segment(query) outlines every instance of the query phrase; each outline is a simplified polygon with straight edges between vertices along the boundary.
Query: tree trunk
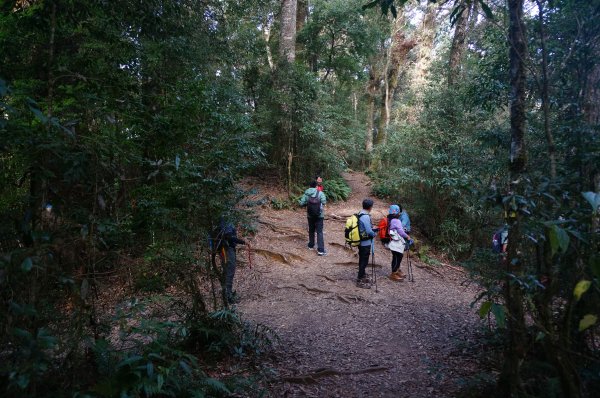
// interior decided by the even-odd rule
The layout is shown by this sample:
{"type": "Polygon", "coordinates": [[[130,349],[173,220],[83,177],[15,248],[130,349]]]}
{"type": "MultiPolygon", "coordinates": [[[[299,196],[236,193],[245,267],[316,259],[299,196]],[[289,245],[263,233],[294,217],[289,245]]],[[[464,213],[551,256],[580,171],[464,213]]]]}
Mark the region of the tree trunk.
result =
{"type": "Polygon", "coordinates": [[[297,12],[297,0],[282,0],[281,13],[281,31],[279,53],[281,59],[286,59],[289,63],[293,63],[295,59],[296,26],[297,12]]]}
{"type": "Polygon", "coordinates": [[[547,38],[544,21],[544,12],[541,0],[536,0],[539,12],[538,16],[539,20],[540,37],[542,54],[542,79],[541,86],[543,118],[543,124],[548,147],[548,153],[550,165],[550,175],[552,179],[556,179],[556,147],[554,141],[553,134],[550,127],[549,88],[548,77],[548,57],[546,45],[547,38]]]}
{"type": "Polygon", "coordinates": [[[375,100],[377,91],[379,87],[379,81],[376,77],[373,68],[375,67],[371,66],[371,70],[369,76],[369,80],[367,84],[367,119],[365,137],[365,150],[368,156],[372,153],[373,149],[374,118],[375,116],[375,100]]]}
{"type": "Polygon", "coordinates": [[[460,66],[465,47],[467,29],[467,25],[471,8],[466,0],[461,0],[458,6],[459,8],[459,14],[455,23],[455,30],[449,56],[448,81],[448,86],[452,87],[459,76],[460,72],[460,66]]]}
{"type": "MultiPolygon", "coordinates": [[[[586,78],[583,95],[583,115],[586,126],[585,132],[591,136],[585,138],[585,142],[597,142],[599,138],[598,135],[598,127],[600,124],[600,62],[600,40],[597,36],[594,40],[589,40],[592,41],[590,58],[592,63],[586,78]]],[[[592,160],[592,164],[588,161],[582,165],[582,176],[585,180],[584,190],[591,190],[600,194],[600,166],[592,160]]],[[[600,226],[600,221],[598,215],[592,219],[592,230],[596,231],[600,226]]]]}
{"type": "Polygon", "coordinates": [[[271,20],[267,17],[263,22],[262,31],[265,42],[265,47],[267,59],[268,64],[271,71],[274,70],[274,65],[273,58],[269,44],[270,39],[271,35],[271,20]]]}
{"type": "Polygon", "coordinates": [[[436,19],[440,6],[433,3],[429,3],[426,10],[420,30],[415,36],[417,41],[416,46],[416,55],[415,66],[409,79],[411,86],[410,88],[415,97],[415,105],[412,111],[408,116],[409,123],[416,123],[418,118],[421,113],[424,89],[426,85],[430,67],[432,60],[432,53],[433,45],[436,33],[436,19]]]}
{"type": "Polygon", "coordinates": [[[386,144],[387,138],[387,131],[389,127],[392,106],[394,94],[397,88],[399,79],[399,73],[402,66],[406,64],[408,52],[416,45],[415,40],[407,40],[404,31],[404,26],[405,22],[404,15],[400,13],[394,21],[392,39],[387,57],[387,61],[383,75],[384,81],[384,86],[382,92],[381,110],[377,138],[374,146],[386,144]]]}
{"type": "Polygon", "coordinates": [[[309,4],[308,0],[297,0],[297,4],[296,25],[296,32],[299,32],[304,26],[307,21],[309,13],[309,4]]]}
{"type": "MultiPolygon", "coordinates": [[[[520,365],[526,353],[526,332],[525,327],[522,291],[514,279],[521,278],[523,274],[521,256],[523,252],[520,247],[522,240],[522,236],[519,212],[513,208],[509,208],[507,221],[509,225],[507,269],[504,291],[506,305],[508,312],[507,344],[505,351],[504,367],[499,382],[502,396],[517,396],[520,389],[520,365]]],[[[512,195],[519,195],[523,194],[525,184],[524,175],[526,169],[525,128],[526,121],[525,110],[525,61],[527,54],[524,25],[522,21],[523,15],[523,0],[508,0],[509,20],[509,44],[510,82],[511,86],[510,105],[511,146],[510,151],[510,174],[512,195]]]]}

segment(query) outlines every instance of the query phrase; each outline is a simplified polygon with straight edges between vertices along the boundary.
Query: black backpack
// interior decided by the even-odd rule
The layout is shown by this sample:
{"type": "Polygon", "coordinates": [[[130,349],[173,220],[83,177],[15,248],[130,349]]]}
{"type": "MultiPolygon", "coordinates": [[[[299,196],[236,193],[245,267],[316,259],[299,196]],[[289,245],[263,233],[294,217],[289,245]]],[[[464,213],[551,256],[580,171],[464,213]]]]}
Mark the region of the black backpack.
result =
{"type": "Polygon", "coordinates": [[[310,217],[319,217],[321,212],[320,190],[319,192],[318,190],[315,196],[309,196],[307,206],[307,215],[310,217]]]}

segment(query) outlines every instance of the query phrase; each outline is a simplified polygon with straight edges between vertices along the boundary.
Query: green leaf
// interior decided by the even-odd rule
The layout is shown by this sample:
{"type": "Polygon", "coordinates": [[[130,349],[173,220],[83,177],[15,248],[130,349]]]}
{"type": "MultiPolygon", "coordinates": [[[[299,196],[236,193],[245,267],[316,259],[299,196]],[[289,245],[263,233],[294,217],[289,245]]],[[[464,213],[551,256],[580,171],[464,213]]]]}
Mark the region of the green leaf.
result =
{"type": "Polygon", "coordinates": [[[555,225],[553,225],[548,232],[552,256],[554,256],[557,252],[561,253],[565,253],[568,248],[570,240],[569,236],[565,230],[555,225]]]}
{"type": "Polygon", "coordinates": [[[29,272],[33,267],[33,262],[31,258],[32,257],[28,257],[22,262],[21,267],[21,269],[25,272],[29,272]]]}
{"type": "Polygon", "coordinates": [[[38,108],[35,102],[31,100],[28,101],[28,106],[31,111],[34,115],[42,124],[46,124],[48,121],[48,117],[44,115],[42,111],[38,108]]]}
{"type": "Polygon", "coordinates": [[[479,0],[480,6],[481,4],[482,9],[486,15],[489,19],[493,19],[494,17],[491,9],[486,3],[484,0],[479,0]]]}
{"type": "Polygon", "coordinates": [[[503,306],[499,304],[493,303],[491,308],[491,312],[495,315],[496,322],[499,328],[504,328],[506,323],[505,320],[505,311],[504,306],[503,306]]]}
{"type": "Polygon", "coordinates": [[[490,311],[492,306],[492,302],[491,301],[487,301],[483,303],[482,304],[479,310],[479,314],[480,318],[484,318],[485,316],[489,314],[490,311]]]}
{"type": "Polygon", "coordinates": [[[595,213],[597,212],[600,205],[600,194],[599,194],[592,192],[582,192],[582,194],[587,201],[589,202],[592,207],[593,212],[595,213]]]}
{"type": "Polygon", "coordinates": [[[191,368],[190,367],[185,361],[181,360],[179,363],[181,367],[187,374],[191,374],[192,372],[191,368]]]}
{"type": "Polygon", "coordinates": [[[597,322],[598,318],[597,316],[591,314],[587,314],[580,320],[579,325],[579,331],[582,331],[592,326],[597,322]]]}
{"type": "Polygon", "coordinates": [[[146,366],[146,369],[148,377],[152,378],[154,373],[154,367],[152,362],[148,362],[146,366]]]}
{"type": "Polygon", "coordinates": [[[582,280],[577,283],[577,284],[574,289],[573,293],[576,299],[580,300],[581,296],[589,289],[591,285],[591,281],[586,280],[582,280]]]}

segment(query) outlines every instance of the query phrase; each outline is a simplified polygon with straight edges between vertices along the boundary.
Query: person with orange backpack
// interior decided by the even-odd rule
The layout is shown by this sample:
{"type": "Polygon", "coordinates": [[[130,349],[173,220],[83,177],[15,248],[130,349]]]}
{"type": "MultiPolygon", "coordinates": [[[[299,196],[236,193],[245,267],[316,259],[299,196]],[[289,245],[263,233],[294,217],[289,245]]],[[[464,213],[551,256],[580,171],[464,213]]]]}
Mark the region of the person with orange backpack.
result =
{"type": "MultiPolygon", "coordinates": [[[[379,221],[378,226],[379,231],[378,235],[383,245],[388,248],[390,241],[389,226],[392,219],[396,216],[390,213],[379,221]]],[[[399,218],[401,222],[403,228],[406,233],[409,234],[411,229],[409,216],[405,210],[403,210],[402,205],[394,205],[391,206],[397,206],[399,210],[399,218]]]]}
{"type": "Polygon", "coordinates": [[[401,220],[401,208],[397,205],[391,205],[389,211],[390,221],[388,227],[390,240],[388,246],[392,253],[392,261],[391,265],[392,271],[388,278],[394,281],[401,281],[405,278],[405,274],[401,273],[400,266],[405,248],[411,245],[413,241],[404,229],[401,220]]]}
{"type": "Polygon", "coordinates": [[[378,227],[378,236],[382,244],[383,244],[387,249],[390,241],[389,228],[389,226],[391,221],[394,217],[393,213],[388,215],[380,220],[377,227],[378,227]]]}

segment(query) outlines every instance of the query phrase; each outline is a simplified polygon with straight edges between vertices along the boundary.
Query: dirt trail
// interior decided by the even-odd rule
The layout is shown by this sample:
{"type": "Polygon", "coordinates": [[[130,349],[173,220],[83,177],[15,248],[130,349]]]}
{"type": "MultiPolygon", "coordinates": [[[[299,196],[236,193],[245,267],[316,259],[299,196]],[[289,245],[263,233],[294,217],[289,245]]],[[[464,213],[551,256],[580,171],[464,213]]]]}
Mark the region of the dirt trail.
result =
{"type": "MultiPolygon", "coordinates": [[[[260,231],[252,243],[255,248],[251,270],[243,266],[236,277],[236,287],[242,298],[238,306],[245,318],[270,326],[280,337],[271,366],[279,375],[270,387],[272,396],[281,397],[455,397],[461,380],[477,371],[476,363],[470,358],[474,336],[479,324],[475,311],[469,306],[476,293],[474,288],[461,285],[466,275],[441,266],[436,274],[418,267],[419,263],[413,255],[414,283],[389,281],[391,255],[380,243],[376,244],[375,257],[378,290],[356,288],[357,256],[343,247],[344,218],[360,209],[362,198],[370,197],[370,182],[363,173],[350,173],[345,175],[352,189],[352,197],[346,202],[326,205],[325,237],[327,256],[321,257],[307,248],[307,224],[304,209],[276,211],[265,209],[260,213],[260,231]],[[283,256],[270,256],[269,252],[279,253],[283,256]]],[[[389,204],[376,200],[371,219],[376,223],[386,212],[389,204]]],[[[401,268],[406,274],[406,255],[401,268]]],[[[239,253],[241,260],[246,258],[246,251],[239,253]]]]}

